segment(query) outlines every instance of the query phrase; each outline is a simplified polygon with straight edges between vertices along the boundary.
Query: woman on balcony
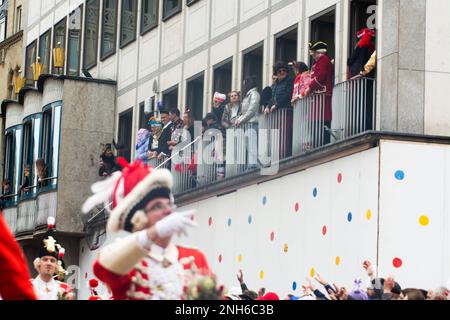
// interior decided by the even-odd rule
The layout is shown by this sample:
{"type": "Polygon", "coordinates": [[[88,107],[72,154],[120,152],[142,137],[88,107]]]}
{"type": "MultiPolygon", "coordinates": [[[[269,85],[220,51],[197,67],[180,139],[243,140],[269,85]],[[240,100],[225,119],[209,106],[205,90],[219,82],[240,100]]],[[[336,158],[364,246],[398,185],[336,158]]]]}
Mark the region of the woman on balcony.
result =
{"type": "Polygon", "coordinates": [[[289,64],[294,68],[294,70],[296,77],[294,81],[294,87],[292,97],[292,101],[293,107],[296,103],[296,102],[304,97],[306,89],[308,88],[311,79],[311,75],[308,66],[303,62],[293,62],[289,64]]]}

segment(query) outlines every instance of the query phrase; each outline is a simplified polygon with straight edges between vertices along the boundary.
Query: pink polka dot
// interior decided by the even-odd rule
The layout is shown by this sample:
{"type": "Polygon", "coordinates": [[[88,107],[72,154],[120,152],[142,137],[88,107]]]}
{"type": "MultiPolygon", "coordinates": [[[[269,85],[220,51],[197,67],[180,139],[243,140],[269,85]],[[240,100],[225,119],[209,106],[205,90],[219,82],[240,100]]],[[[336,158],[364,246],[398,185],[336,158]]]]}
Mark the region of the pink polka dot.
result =
{"type": "Polygon", "coordinates": [[[393,266],[396,268],[401,268],[403,264],[403,261],[399,258],[395,258],[393,261],[393,266]]]}
{"type": "Polygon", "coordinates": [[[208,221],[208,225],[211,226],[212,226],[213,220],[211,216],[208,221]]]}
{"type": "Polygon", "coordinates": [[[341,173],[339,173],[337,179],[337,180],[339,184],[342,183],[343,177],[341,173]]]}
{"type": "Polygon", "coordinates": [[[274,241],[275,237],[275,233],[273,231],[270,235],[270,240],[273,241],[274,241]]]}
{"type": "Polygon", "coordinates": [[[222,264],[223,258],[223,256],[220,254],[218,258],[220,264],[221,262],[222,264]]]}
{"type": "Polygon", "coordinates": [[[295,212],[297,212],[298,213],[300,209],[300,207],[299,203],[296,203],[294,208],[295,212]]]}
{"type": "Polygon", "coordinates": [[[327,233],[327,226],[323,226],[322,231],[322,233],[325,237],[327,233]]]}
{"type": "Polygon", "coordinates": [[[88,273],[85,273],[85,279],[89,278],[88,277],[88,273]]]}

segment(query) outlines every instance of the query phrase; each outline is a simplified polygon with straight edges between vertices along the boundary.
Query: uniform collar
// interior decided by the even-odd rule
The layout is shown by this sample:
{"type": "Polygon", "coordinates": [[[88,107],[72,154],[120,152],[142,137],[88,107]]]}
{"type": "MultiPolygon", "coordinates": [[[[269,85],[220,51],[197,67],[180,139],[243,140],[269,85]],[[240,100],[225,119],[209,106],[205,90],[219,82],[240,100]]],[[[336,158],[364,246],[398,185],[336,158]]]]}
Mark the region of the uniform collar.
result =
{"type": "Polygon", "coordinates": [[[179,253],[177,248],[175,245],[171,244],[166,248],[165,249],[161,247],[154,244],[153,244],[150,251],[149,256],[152,259],[158,262],[162,262],[166,261],[170,263],[170,264],[174,264],[178,262],[179,253]]]}

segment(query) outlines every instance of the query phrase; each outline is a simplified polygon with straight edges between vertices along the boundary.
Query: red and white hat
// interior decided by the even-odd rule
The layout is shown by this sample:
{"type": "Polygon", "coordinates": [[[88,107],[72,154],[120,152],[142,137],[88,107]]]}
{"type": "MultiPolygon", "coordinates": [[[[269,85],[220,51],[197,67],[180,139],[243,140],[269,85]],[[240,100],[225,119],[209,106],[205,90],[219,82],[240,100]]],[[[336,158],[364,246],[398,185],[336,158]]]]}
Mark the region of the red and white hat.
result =
{"type": "Polygon", "coordinates": [[[168,198],[173,204],[174,200],[171,190],[173,183],[172,173],[165,169],[155,169],[143,164],[140,160],[129,165],[124,158],[120,158],[116,161],[124,168],[121,172],[114,173],[112,177],[104,181],[95,184],[90,188],[94,194],[84,204],[82,210],[86,214],[98,205],[103,203],[107,209],[112,202],[112,208],[107,226],[109,231],[116,232],[122,230],[130,232],[135,232],[147,229],[148,219],[144,211],[146,204],[150,201],[157,198],[168,198]]]}
{"type": "Polygon", "coordinates": [[[221,103],[225,102],[227,98],[226,95],[218,92],[215,92],[214,95],[214,102],[218,102],[221,103]]]}

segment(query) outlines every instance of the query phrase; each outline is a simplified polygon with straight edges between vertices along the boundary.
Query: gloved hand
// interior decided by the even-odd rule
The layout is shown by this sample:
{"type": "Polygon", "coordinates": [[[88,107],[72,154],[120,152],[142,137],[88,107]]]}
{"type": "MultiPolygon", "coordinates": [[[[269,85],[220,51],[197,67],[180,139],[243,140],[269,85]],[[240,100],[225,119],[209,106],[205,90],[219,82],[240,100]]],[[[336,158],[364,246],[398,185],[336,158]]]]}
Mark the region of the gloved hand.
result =
{"type": "Polygon", "coordinates": [[[163,238],[167,238],[173,236],[174,234],[183,235],[187,236],[187,227],[194,227],[198,225],[191,219],[195,213],[194,209],[186,212],[178,213],[176,212],[171,214],[165,218],[159,221],[155,225],[155,229],[159,237],[163,238]]]}

